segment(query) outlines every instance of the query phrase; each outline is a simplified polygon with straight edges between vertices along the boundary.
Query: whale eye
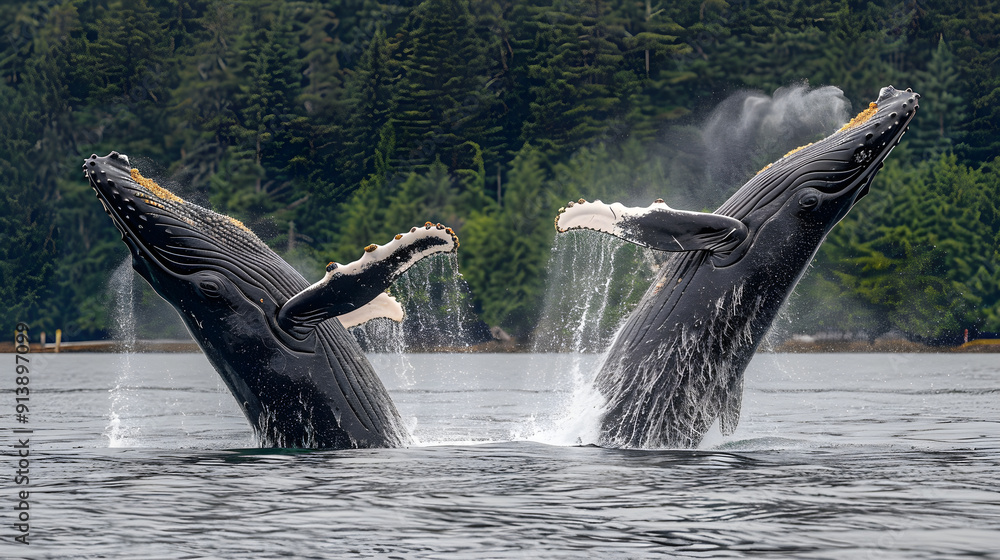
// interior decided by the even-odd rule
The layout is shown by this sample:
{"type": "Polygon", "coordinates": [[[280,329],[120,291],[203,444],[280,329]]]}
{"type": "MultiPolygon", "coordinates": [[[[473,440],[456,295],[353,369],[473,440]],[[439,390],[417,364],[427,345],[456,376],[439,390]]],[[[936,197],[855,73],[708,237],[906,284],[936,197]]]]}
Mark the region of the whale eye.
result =
{"type": "Polygon", "coordinates": [[[201,293],[207,297],[213,298],[218,297],[222,294],[222,290],[218,282],[213,280],[203,280],[198,283],[198,287],[201,293]]]}
{"type": "Polygon", "coordinates": [[[809,192],[802,195],[799,199],[799,203],[801,208],[808,210],[815,209],[813,208],[817,207],[820,201],[819,196],[815,193],[809,192]]]}

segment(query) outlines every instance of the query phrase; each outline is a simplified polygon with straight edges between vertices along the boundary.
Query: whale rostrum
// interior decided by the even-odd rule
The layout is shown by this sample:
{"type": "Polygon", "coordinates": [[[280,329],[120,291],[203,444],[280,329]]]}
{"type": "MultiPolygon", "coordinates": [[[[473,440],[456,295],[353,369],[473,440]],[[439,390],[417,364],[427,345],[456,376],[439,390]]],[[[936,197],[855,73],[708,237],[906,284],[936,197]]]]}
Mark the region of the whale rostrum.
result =
{"type": "Polygon", "coordinates": [[[345,328],[380,316],[402,321],[402,307],[384,291],[408,268],[427,256],[456,251],[460,242],[451,228],[429,222],[400,234],[383,246],[369,245],[359,260],[346,264],[330,263],[323,278],[311,285],[240,221],[188,202],[140,174],[123,154],[112,152],[106,157],[92,156],[84,161],[84,173],[130,250],[133,268],[174,308],[237,400],[262,446],[320,448],[389,447],[410,444],[410,438],[388,394],[354,338],[345,328]]]}
{"type": "Polygon", "coordinates": [[[733,433],[739,421],[744,371],[774,319],[829,232],[869,190],[874,177],[916,113],[920,95],[888,86],[882,89],[876,101],[831,136],[790,152],[760,171],[713,213],[673,210],[660,199],[644,209],[581,199],[561,208],[555,223],[558,232],[590,228],[655,250],[669,252],[654,281],[616,335],[594,382],[604,399],[599,444],[612,447],[641,448],[696,447],[716,420],[725,436],[733,433]]]}

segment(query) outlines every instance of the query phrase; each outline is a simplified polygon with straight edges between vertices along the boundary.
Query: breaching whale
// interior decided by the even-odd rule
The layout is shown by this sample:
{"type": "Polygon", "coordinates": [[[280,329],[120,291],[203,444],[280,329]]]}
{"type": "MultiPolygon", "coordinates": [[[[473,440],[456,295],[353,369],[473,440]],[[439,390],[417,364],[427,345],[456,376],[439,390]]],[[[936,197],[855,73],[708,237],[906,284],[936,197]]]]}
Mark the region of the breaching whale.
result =
{"type": "Polygon", "coordinates": [[[384,315],[401,320],[402,308],[384,292],[392,281],[421,258],[437,253],[456,251],[459,239],[449,227],[429,223],[400,234],[384,246],[369,245],[360,260],[344,265],[330,263],[323,278],[312,285],[240,222],[184,200],[140,174],[123,154],[112,152],[107,156],[84,159],[83,171],[131,252],[133,268],[174,308],[235,397],[263,447],[338,448],[385,447],[405,445],[411,440],[391,399],[352,335],[342,326],[384,315]]]}
{"type": "Polygon", "coordinates": [[[916,113],[919,94],[883,87],[876,101],[828,138],[794,150],[763,169],[712,214],[671,209],[661,199],[645,209],[588,201],[570,202],[555,219],[558,232],[587,229],[604,232],[652,249],[670,252],[649,289],[614,338],[594,384],[606,400],[601,419],[600,446],[634,448],[696,447],[717,418],[723,434],[732,434],[739,420],[745,369],[778,312],[832,227],[868,192],[874,177],[916,113]]]}

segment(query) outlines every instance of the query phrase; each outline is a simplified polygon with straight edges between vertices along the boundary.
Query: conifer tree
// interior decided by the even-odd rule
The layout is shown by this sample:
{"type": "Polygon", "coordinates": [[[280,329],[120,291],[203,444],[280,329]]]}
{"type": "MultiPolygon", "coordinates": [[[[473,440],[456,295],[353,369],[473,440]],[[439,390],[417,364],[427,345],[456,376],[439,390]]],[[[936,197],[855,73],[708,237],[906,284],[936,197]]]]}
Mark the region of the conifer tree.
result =
{"type": "Polygon", "coordinates": [[[0,250],[0,294],[7,303],[0,314],[0,325],[10,332],[18,321],[29,322],[34,332],[40,326],[51,327],[51,323],[40,325],[34,321],[41,315],[38,310],[46,308],[44,298],[51,298],[52,293],[46,289],[54,267],[53,218],[52,204],[54,200],[43,191],[39,192],[30,159],[33,137],[39,130],[35,127],[37,115],[26,99],[10,86],[0,83],[0,130],[4,131],[0,140],[0,174],[0,250]]]}
{"type": "Polygon", "coordinates": [[[672,19],[662,3],[646,0],[644,3],[625,3],[617,8],[622,11],[620,16],[625,26],[626,65],[639,86],[629,103],[631,112],[628,119],[631,136],[646,141],[651,141],[672,121],[686,115],[689,110],[682,102],[678,85],[694,78],[695,73],[677,69],[672,58],[689,53],[692,48],[678,41],[683,28],[672,19]]]}
{"type": "Polygon", "coordinates": [[[961,127],[965,119],[964,109],[965,103],[959,92],[959,76],[952,53],[942,35],[925,71],[918,72],[918,85],[914,89],[921,94],[919,119],[911,125],[909,144],[916,152],[918,157],[936,159],[941,153],[949,153],[963,136],[961,127]]]}
{"type": "Polygon", "coordinates": [[[491,101],[487,118],[492,125],[477,140],[483,155],[485,176],[490,178],[486,181],[492,200],[502,199],[502,176],[513,156],[520,147],[520,134],[522,123],[528,112],[526,84],[521,81],[516,70],[516,59],[523,59],[526,53],[514,51],[513,43],[514,23],[512,19],[515,1],[471,0],[470,7],[485,55],[487,81],[485,87],[486,94],[491,101]]]}
{"type": "Polygon", "coordinates": [[[302,105],[308,114],[319,115],[330,118],[339,110],[338,105],[341,100],[342,84],[343,78],[339,62],[337,57],[340,47],[334,36],[339,23],[336,13],[321,2],[312,1],[308,2],[290,2],[285,8],[302,54],[293,58],[296,63],[305,65],[301,73],[306,81],[296,102],[302,105]]]}
{"type": "Polygon", "coordinates": [[[342,150],[343,124],[348,107],[343,72],[338,59],[341,45],[336,36],[340,23],[336,13],[321,2],[290,2],[286,8],[300,51],[293,59],[293,65],[301,68],[302,86],[290,114],[281,118],[282,126],[293,128],[303,143],[292,142],[294,152],[287,157],[297,176],[307,176],[314,181],[323,181],[338,172],[337,159],[342,150]]]}
{"type": "Polygon", "coordinates": [[[208,187],[211,176],[217,172],[231,142],[227,131],[237,120],[232,100],[238,95],[240,87],[238,72],[242,63],[240,48],[240,38],[243,27],[243,15],[234,3],[223,0],[213,0],[196,19],[198,30],[190,48],[184,51],[186,63],[179,66],[180,82],[172,92],[174,103],[171,108],[174,141],[181,145],[181,159],[175,165],[175,178],[192,188],[203,189],[208,187]]]}
{"type": "Polygon", "coordinates": [[[459,184],[449,172],[446,166],[438,159],[428,167],[424,173],[411,172],[407,178],[390,198],[384,225],[386,236],[429,221],[433,223],[443,223],[457,229],[461,227],[463,220],[458,211],[459,195],[459,184]]]}
{"type": "Polygon", "coordinates": [[[585,144],[624,136],[628,131],[622,120],[628,113],[628,100],[637,89],[637,82],[629,72],[622,72],[624,34],[621,22],[613,18],[604,2],[559,1],[557,5],[521,7],[524,22],[518,47],[528,53],[525,71],[531,97],[530,114],[521,132],[525,139],[532,139],[539,148],[566,156],[585,144]]]}
{"type": "Polygon", "coordinates": [[[395,145],[395,136],[391,119],[395,109],[394,89],[398,75],[398,67],[392,56],[392,48],[386,37],[384,29],[378,28],[364,52],[358,65],[351,74],[347,85],[351,102],[350,116],[345,132],[344,156],[341,160],[340,173],[347,184],[357,184],[375,172],[380,157],[386,163],[394,154],[378,151],[380,146],[385,150],[386,135],[391,135],[395,145]],[[383,139],[379,145],[372,142],[375,138],[383,139]]]}
{"type": "Polygon", "coordinates": [[[397,89],[397,102],[395,122],[398,166],[403,170],[420,170],[439,158],[451,170],[474,169],[476,152],[470,148],[469,141],[480,145],[481,138],[493,132],[488,121],[494,99],[485,90],[487,64],[482,45],[475,32],[472,18],[465,0],[425,0],[411,12],[400,38],[397,51],[400,62],[401,77],[397,89]]]}
{"type": "Polygon", "coordinates": [[[88,44],[90,62],[80,76],[89,82],[93,94],[99,99],[120,99],[128,103],[143,101],[151,94],[156,95],[151,83],[154,73],[162,72],[170,51],[168,36],[164,25],[159,19],[159,14],[144,0],[121,0],[111,5],[95,23],[96,40],[88,44]]]}
{"type": "Polygon", "coordinates": [[[892,37],[888,30],[878,24],[882,9],[875,2],[859,8],[843,2],[829,26],[825,48],[825,56],[813,58],[814,71],[808,77],[813,84],[833,84],[842,89],[855,107],[864,107],[878,94],[878,89],[891,83],[899,84],[898,75],[889,61],[889,56],[899,46],[901,39],[892,37]]]}
{"type": "Polygon", "coordinates": [[[263,182],[267,172],[263,164],[265,159],[269,157],[272,169],[284,170],[290,159],[284,152],[285,144],[290,141],[292,132],[290,114],[292,102],[299,88],[294,63],[294,53],[290,52],[286,23],[279,15],[269,28],[258,27],[252,35],[245,54],[246,58],[240,92],[234,99],[237,118],[227,131],[234,141],[230,154],[234,159],[245,161],[248,175],[253,176],[253,189],[255,193],[264,193],[266,188],[263,182]]]}
{"type": "Polygon", "coordinates": [[[489,324],[501,326],[519,338],[527,340],[541,312],[541,300],[544,294],[544,276],[548,250],[553,236],[552,219],[556,208],[555,199],[549,191],[545,157],[538,149],[526,144],[513,161],[502,209],[493,204],[487,205],[484,210],[472,213],[462,232],[462,265],[465,276],[482,311],[481,318],[489,324]]]}

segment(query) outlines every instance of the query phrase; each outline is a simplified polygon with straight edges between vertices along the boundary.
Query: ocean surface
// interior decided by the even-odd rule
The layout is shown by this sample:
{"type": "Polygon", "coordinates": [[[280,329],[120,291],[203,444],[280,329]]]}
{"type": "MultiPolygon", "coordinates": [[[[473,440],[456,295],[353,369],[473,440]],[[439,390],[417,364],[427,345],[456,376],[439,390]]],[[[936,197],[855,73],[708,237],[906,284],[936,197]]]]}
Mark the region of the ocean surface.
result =
{"type": "MultiPolygon", "coordinates": [[[[713,432],[698,450],[613,451],[585,445],[595,437],[595,403],[587,388],[599,357],[549,354],[383,354],[370,356],[420,444],[404,449],[349,451],[258,450],[242,413],[201,354],[35,354],[31,356],[30,405],[27,425],[14,421],[13,375],[6,377],[0,412],[5,447],[0,498],[0,558],[712,558],[907,559],[1000,558],[1000,359],[997,355],[759,354],[748,368],[741,423],[733,437],[713,432]],[[13,427],[30,429],[30,486],[16,486],[13,427]],[[30,490],[30,545],[15,543],[16,491],[30,490]]],[[[13,372],[15,355],[0,354],[13,372]]]]}

